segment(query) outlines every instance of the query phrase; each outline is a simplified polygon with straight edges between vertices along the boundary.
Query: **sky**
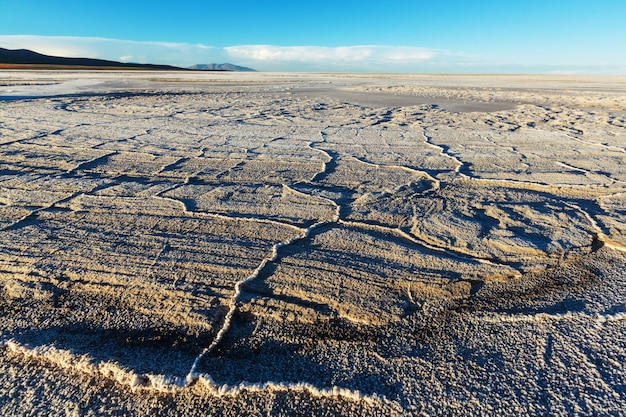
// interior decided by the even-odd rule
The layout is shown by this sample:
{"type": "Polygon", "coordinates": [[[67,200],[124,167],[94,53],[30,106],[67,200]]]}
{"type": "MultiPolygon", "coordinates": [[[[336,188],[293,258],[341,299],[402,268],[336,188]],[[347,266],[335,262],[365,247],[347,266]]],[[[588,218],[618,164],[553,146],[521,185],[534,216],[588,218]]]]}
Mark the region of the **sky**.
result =
{"type": "Polygon", "coordinates": [[[123,0],[0,0],[0,47],[11,49],[25,48],[49,55],[98,58],[120,61],[187,66],[197,64],[230,62],[263,71],[341,71],[436,73],[553,73],[626,74],[626,0],[386,0],[282,1],[210,0],[123,0]]]}

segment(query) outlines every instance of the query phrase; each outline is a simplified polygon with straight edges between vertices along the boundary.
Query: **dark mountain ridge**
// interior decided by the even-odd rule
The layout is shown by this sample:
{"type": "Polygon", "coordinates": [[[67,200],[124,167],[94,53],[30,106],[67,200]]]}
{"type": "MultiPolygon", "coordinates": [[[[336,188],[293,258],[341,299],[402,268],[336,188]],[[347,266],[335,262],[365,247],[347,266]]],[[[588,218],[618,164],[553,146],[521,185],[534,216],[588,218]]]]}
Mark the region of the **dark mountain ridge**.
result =
{"type": "Polygon", "coordinates": [[[71,58],[51,56],[25,49],[9,50],[11,49],[0,48],[0,64],[7,64],[18,67],[23,65],[77,67],[95,67],[144,69],[161,70],[176,70],[181,71],[186,69],[168,65],[143,64],[133,63],[124,63],[115,61],[87,58],[71,58]]]}

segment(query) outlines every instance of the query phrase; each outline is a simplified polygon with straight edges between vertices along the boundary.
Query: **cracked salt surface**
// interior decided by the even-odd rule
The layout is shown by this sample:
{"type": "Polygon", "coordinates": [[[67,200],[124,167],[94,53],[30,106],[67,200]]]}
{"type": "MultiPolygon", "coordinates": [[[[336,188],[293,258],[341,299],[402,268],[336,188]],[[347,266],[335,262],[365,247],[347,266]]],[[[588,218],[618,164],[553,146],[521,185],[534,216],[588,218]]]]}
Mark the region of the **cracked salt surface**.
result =
{"type": "MultiPolygon", "coordinates": [[[[9,72],[11,87],[1,87],[0,128],[0,344],[0,414],[59,414],[89,404],[85,412],[164,415],[194,414],[327,413],[346,415],[620,414],[625,402],[624,344],[626,216],[624,210],[626,129],[622,78],[585,79],[598,84],[573,95],[538,77],[462,78],[415,76],[400,77],[262,74],[210,74],[87,72],[77,74],[9,72]]],[[[573,88],[575,78],[561,81],[573,88]]]]}

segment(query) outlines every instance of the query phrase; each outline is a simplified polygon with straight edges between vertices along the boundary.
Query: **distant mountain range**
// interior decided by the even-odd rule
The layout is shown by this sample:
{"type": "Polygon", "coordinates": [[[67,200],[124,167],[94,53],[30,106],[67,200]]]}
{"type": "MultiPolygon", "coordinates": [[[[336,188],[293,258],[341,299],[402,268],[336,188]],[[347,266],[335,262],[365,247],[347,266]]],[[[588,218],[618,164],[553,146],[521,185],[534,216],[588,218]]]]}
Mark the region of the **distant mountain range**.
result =
{"type": "Polygon", "coordinates": [[[239,71],[250,72],[257,71],[251,68],[240,66],[228,63],[222,64],[196,64],[187,68],[195,70],[220,71],[239,71]]]}
{"type": "Polygon", "coordinates": [[[0,48],[0,69],[132,69],[155,70],[180,71],[196,70],[217,71],[255,71],[252,69],[231,64],[207,64],[195,65],[189,68],[184,68],[167,65],[128,63],[107,60],[87,58],[72,58],[52,56],[41,54],[30,50],[24,49],[12,50],[0,48]]]}

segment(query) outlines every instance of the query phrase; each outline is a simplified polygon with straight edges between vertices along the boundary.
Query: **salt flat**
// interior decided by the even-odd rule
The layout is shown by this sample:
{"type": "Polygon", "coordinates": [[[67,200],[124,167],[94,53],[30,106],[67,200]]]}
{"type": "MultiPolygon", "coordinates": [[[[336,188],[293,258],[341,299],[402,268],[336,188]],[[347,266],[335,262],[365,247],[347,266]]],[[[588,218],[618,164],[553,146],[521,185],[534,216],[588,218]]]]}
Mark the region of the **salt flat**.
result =
{"type": "Polygon", "coordinates": [[[4,71],[0,77],[0,415],[526,415],[620,415],[626,403],[626,77],[333,74],[4,71]]]}

